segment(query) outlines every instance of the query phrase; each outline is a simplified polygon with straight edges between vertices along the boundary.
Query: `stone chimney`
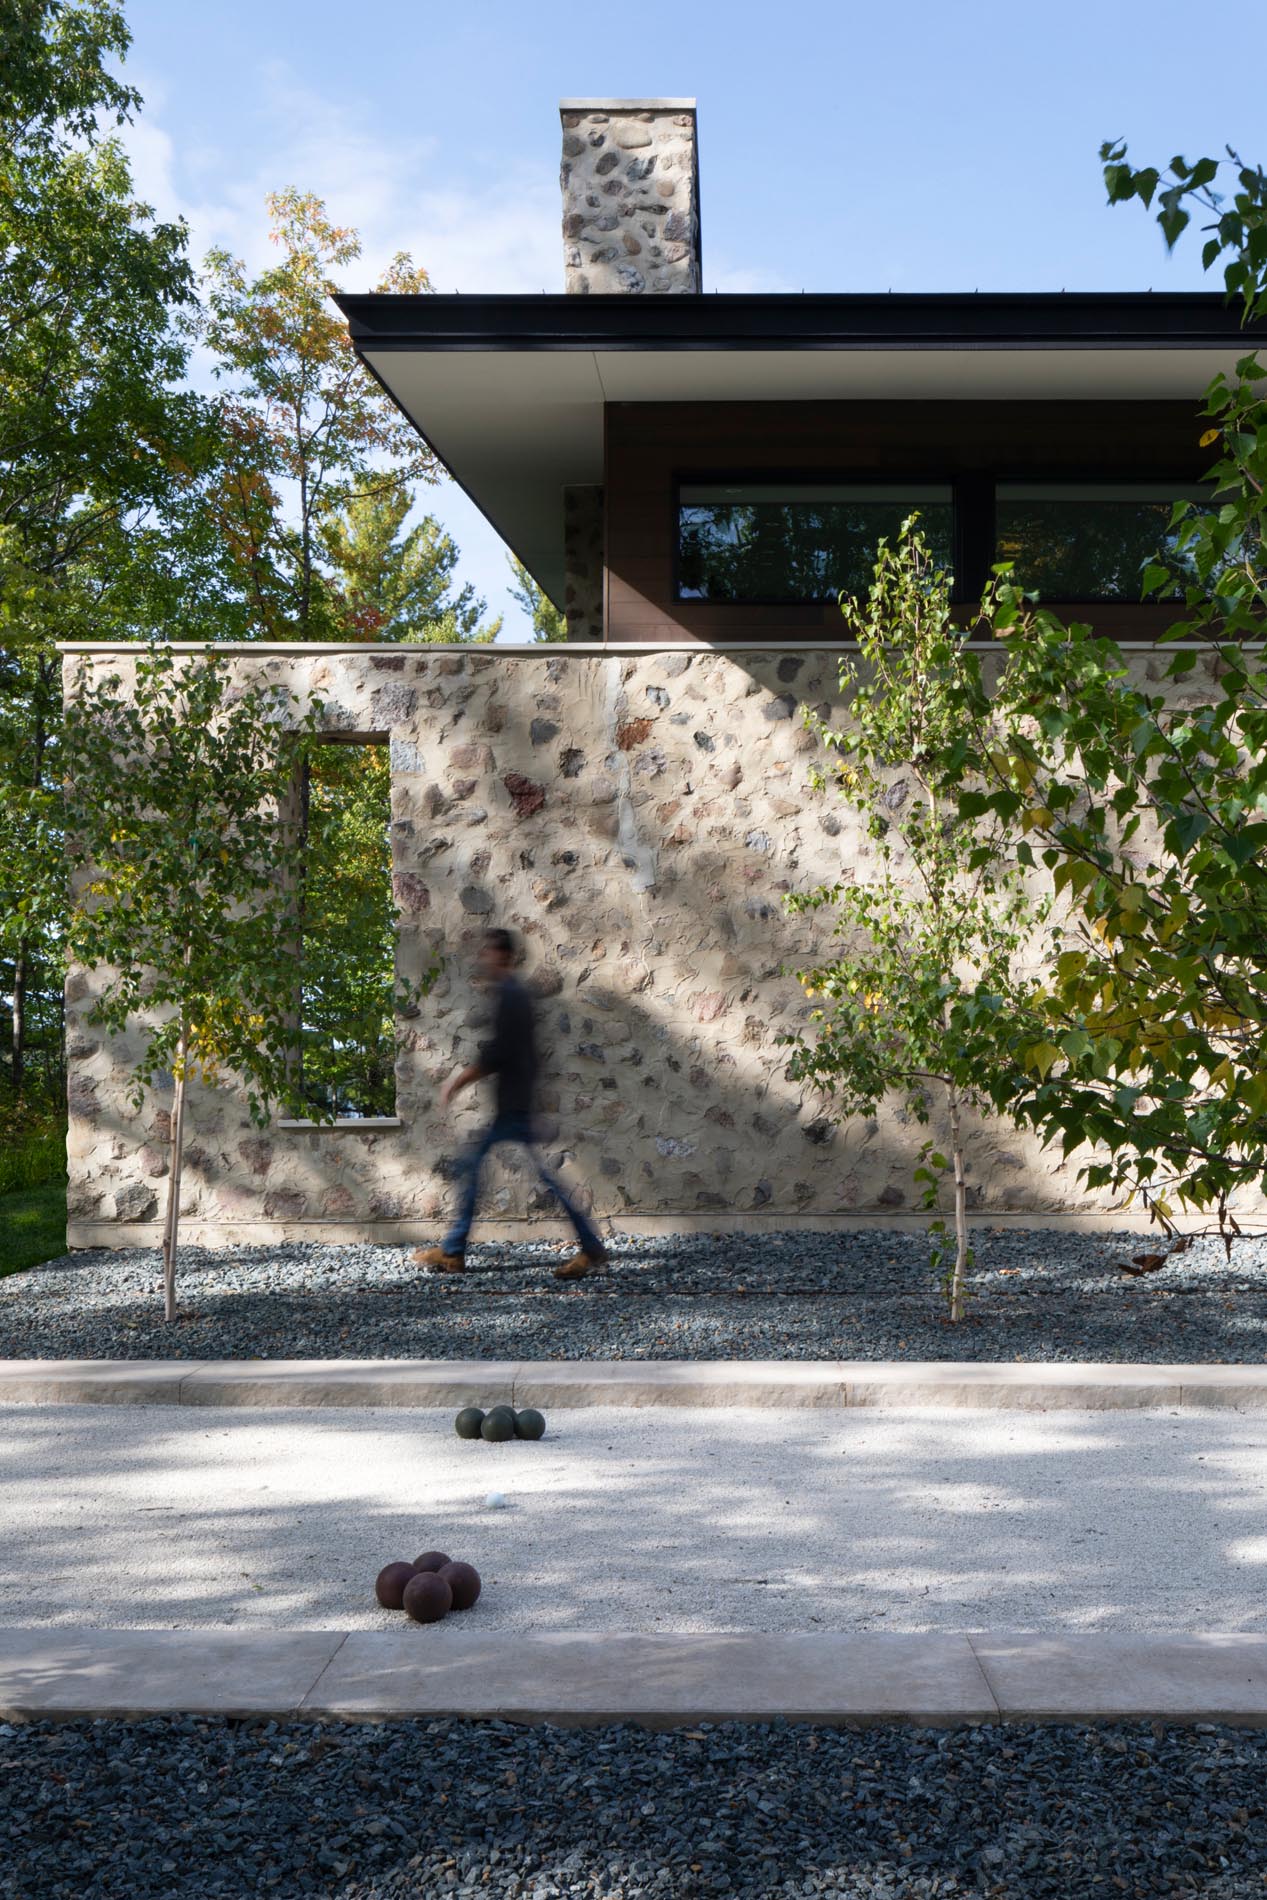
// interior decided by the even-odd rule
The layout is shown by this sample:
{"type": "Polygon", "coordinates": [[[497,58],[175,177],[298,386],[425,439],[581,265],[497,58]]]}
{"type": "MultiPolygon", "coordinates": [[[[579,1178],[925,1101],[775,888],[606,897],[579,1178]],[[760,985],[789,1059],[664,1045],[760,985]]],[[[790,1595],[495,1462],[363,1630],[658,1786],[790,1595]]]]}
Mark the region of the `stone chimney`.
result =
{"type": "Polygon", "coordinates": [[[577,99],[561,101],[564,286],[568,293],[700,293],[702,285],[695,100],[687,99],[607,100],[577,99]]]}

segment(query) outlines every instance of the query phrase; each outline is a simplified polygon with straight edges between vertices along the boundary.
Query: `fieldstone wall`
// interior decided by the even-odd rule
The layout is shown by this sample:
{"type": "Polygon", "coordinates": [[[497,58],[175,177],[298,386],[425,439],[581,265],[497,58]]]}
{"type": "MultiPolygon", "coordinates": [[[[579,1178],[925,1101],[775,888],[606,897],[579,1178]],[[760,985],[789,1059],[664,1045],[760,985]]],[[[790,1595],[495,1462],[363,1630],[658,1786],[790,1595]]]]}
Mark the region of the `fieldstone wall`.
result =
{"type": "Polygon", "coordinates": [[[565,101],[560,109],[563,129],[561,183],[563,198],[564,288],[575,293],[695,293],[701,290],[699,204],[694,101],[565,101]]]}
{"type": "Polygon", "coordinates": [[[604,637],[604,492],[602,486],[573,486],[564,489],[565,596],[563,608],[568,640],[601,642],[604,637]]]}
{"type": "MultiPolygon", "coordinates": [[[[416,979],[440,951],[445,972],[417,1015],[400,1021],[396,1126],[255,1129],[232,1094],[192,1090],[183,1203],[190,1239],[437,1237],[457,1149],[486,1110],[475,1090],[449,1115],[437,1107],[438,1087],[480,1041],[488,1007],[469,981],[471,956],[486,925],[503,922],[519,932],[541,1009],[546,1065],[541,1110],[546,1147],[603,1219],[724,1226],[732,1217],[784,1225],[914,1209],[913,1157],[926,1133],[893,1111],[838,1126],[821,1100],[787,1079],[784,1037],[810,1008],[788,971],[814,958],[827,924],[784,916],[783,894],[862,871],[872,847],[837,796],[809,784],[816,746],[797,715],[802,700],[832,710],[838,661],[830,651],[583,653],[557,647],[516,654],[485,650],[293,650],[239,657],[234,664],[323,698],[332,731],[390,732],[400,973],[416,979]]],[[[88,1022],[94,977],[72,968],[66,988],[70,1082],[70,1216],[72,1245],[119,1245],[157,1233],[171,1095],[159,1092],[138,1112],[127,1102],[128,1039],[108,1040],[88,1022]]],[[[1005,1125],[988,1125],[973,1142],[970,1199],[982,1210],[1085,1212],[1090,1204],[1073,1175],[1005,1125]]],[[[485,1216],[513,1222],[554,1217],[531,1176],[500,1160],[489,1168],[485,1216]]],[[[68,691],[80,663],[127,673],[128,660],[68,655],[68,691]]]]}

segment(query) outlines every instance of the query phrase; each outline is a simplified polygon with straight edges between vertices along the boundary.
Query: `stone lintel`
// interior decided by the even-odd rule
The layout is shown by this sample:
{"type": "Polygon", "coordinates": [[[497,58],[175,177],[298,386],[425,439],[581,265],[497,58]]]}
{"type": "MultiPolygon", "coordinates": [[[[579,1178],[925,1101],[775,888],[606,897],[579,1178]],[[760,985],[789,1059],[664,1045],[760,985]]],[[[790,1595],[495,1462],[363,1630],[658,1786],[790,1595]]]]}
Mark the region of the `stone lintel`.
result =
{"type": "Polygon", "coordinates": [[[622,112],[653,111],[694,112],[697,108],[697,100],[693,98],[645,98],[641,99],[611,98],[574,98],[559,100],[559,113],[571,111],[591,112],[596,111],[622,112]]]}

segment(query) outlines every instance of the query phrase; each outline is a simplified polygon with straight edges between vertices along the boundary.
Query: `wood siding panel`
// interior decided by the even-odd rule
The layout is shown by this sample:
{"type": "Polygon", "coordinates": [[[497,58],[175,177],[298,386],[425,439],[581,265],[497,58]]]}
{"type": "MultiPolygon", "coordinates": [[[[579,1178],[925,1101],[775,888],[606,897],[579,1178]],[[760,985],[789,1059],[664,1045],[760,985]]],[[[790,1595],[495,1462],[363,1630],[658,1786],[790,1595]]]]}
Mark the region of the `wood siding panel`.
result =
{"type": "MultiPolygon", "coordinates": [[[[1118,478],[1187,484],[1201,479],[1210,457],[1196,446],[1201,427],[1195,403],[1122,402],[609,404],[606,411],[607,640],[613,641],[839,640],[841,616],[834,604],[768,607],[678,601],[674,598],[675,498],[679,482],[728,477],[921,480],[1118,478]]],[[[1166,607],[1124,604],[1060,608],[1067,618],[1085,618],[1119,639],[1152,639],[1174,618],[1166,607]]]]}

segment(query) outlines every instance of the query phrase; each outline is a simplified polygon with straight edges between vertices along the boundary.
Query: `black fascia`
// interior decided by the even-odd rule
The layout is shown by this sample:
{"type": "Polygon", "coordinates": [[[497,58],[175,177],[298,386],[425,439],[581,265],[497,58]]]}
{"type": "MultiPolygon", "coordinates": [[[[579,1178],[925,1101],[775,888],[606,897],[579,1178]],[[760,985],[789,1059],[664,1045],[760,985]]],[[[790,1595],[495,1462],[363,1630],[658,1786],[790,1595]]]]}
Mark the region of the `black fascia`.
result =
{"type": "Polygon", "coordinates": [[[588,295],[461,295],[341,294],[336,297],[358,351],[525,351],[1049,349],[1162,349],[1255,347],[1267,337],[1267,320],[1246,325],[1219,293],[1032,293],[588,295]]]}

